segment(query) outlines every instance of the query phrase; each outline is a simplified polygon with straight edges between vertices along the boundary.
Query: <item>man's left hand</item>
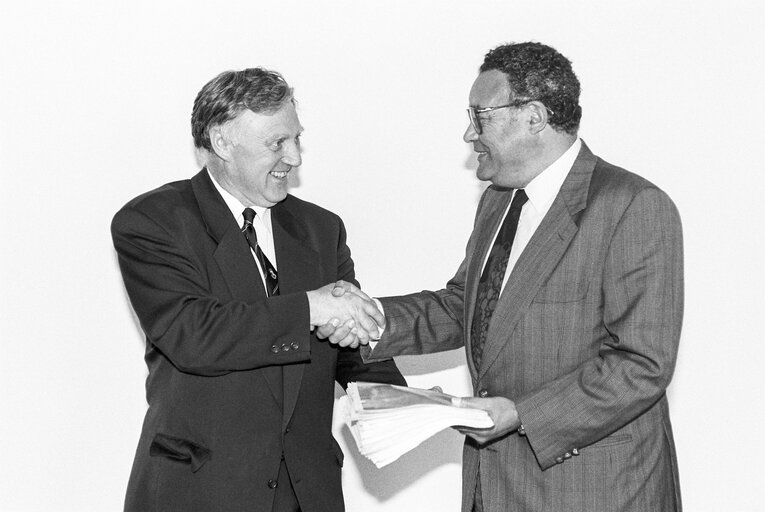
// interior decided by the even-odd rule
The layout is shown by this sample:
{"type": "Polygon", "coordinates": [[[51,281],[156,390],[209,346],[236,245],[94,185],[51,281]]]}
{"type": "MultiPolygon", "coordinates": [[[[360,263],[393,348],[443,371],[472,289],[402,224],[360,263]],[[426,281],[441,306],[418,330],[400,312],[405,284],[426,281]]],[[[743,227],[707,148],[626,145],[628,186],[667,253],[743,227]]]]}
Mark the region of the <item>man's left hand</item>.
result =
{"type": "Polygon", "coordinates": [[[487,411],[494,422],[494,427],[487,429],[476,429],[465,427],[455,427],[459,432],[472,438],[482,445],[515,431],[520,427],[521,423],[514,402],[504,397],[489,397],[485,398],[471,397],[464,397],[459,399],[455,406],[478,408],[487,411]]]}

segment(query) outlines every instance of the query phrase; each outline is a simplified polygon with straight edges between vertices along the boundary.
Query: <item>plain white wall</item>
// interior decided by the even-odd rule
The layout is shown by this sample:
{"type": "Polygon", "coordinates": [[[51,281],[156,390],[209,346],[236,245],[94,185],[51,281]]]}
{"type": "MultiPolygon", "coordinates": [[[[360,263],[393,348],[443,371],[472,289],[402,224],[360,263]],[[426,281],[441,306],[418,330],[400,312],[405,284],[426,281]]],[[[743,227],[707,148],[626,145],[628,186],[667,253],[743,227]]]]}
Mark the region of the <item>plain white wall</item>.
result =
{"type": "MultiPolygon", "coordinates": [[[[686,313],[678,367],[669,391],[687,511],[761,511],[763,372],[762,326],[763,254],[763,78],[765,9],[755,1],[532,2],[444,1],[166,2],[140,0],[131,2],[48,1],[5,4],[0,15],[0,137],[2,246],[0,272],[0,502],[1,511],[103,511],[120,509],[145,407],[143,340],[124,293],[109,235],[110,218],[121,205],[139,193],[196,172],[189,127],[190,107],[199,88],[219,71],[261,65],[279,69],[296,89],[305,136],[304,162],[293,192],[343,216],[360,279],[368,291],[379,296],[441,287],[460,263],[482,185],[474,178],[475,160],[462,138],[469,87],[485,52],[499,43],[532,39],[552,44],[571,59],[583,85],[581,134],[596,154],[653,180],[675,199],[684,221],[686,245],[686,313]]],[[[344,481],[348,511],[459,511],[461,439],[454,431],[443,432],[386,469],[377,470],[348,444],[349,436],[338,424],[335,430],[346,451],[344,481]]],[[[462,352],[398,360],[413,386],[441,385],[448,393],[470,394],[462,352]]]]}

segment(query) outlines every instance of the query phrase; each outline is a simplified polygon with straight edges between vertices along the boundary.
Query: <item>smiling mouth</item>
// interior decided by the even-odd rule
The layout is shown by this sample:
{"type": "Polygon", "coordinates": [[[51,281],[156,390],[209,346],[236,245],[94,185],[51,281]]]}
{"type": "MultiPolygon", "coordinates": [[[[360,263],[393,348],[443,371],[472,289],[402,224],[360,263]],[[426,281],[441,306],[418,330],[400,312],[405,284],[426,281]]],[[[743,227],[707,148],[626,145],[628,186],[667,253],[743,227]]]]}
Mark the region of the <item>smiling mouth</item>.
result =
{"type": "Polygon", "coordinates": [[[283,171],[277,171],[273,170],[269,172],[270,173],[268,174],[277,179],[285,179],[288,175],[290,171],[291,170],[283,171]]]}

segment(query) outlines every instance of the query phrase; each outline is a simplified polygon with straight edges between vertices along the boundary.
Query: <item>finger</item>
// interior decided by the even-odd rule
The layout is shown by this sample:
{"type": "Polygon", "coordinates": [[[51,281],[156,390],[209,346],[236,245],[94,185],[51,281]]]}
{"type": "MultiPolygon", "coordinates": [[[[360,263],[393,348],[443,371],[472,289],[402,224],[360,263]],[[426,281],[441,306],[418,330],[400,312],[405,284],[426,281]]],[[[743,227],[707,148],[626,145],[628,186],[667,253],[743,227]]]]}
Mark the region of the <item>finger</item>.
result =
{"type": "Polygon", "coordinates": [[[341,287],[337,286],[335,286],[331,291],[332,296],[336,297],[340,297],[344,295],[345,293],[345,289],[341,287]]]}
{"type": "Polygon", "coordinates": [[[339,319],[333,317],[328,323],[318,327],[316,330],[316,334],[319,339],[325,339],[331,337],[336,331],[340,323],[339,319]]]}
{"type": "MultiPolygon", "coordinates": [[[[342,288],[345,292],[349,292],[354,294],[364,299],[365,300],[369,301],[372,299],[360,289],[351,283],[342,280],[338,280],[335,284],[335,288],[342,288]]],[[[334,288],[333,293],[334,295],[334,288]]]]}
{"type": "Polygon", "coordinates": [[[344,347],[355,348],[357,347],[359,342],[358,337],[358,330],[355,326],[351,331],[346,338],[340,341],[340,346],[344,347]]]}
{"type": "Polygon", "coordinates": [[[429,389],[432,391],[434,391],[439,393],[443,393],[443,391],[441,387],[439,386],[434,386],[429,389]]]}
{"type": "MultiPolygon", "coordinates": [[[[374,321],[379,328],[384,329],[385,325],[385,316],[380,311],[375,303],[371,301],[364,302],[363,310],[374,321]]],[[[374,332],[372,330],[368,328],[369,332],[374,332]]]]}
{"type": "Polygon", "coordinates": [[[358,329],[356,323],[353,319],[349,319],[339,327],[330,339],[334,343],[342,347],[346,347],[356,345],[358,344],[358,329]]]}
{"type": "Polygon", "coordinates": [[[361,327],[357,329],[357,338],[358,336],[360,342],[364,341],[368,342],[369,340],[369,334],[368,332],[365,328],[361,327]]]}
{"type": "Polygon", "coordinates": [[[349,325],[350,320],[349,322],[343,324],[336,328],[330,337],[330,342],[338,345],[339,341],[345,339],[351,332],[352,324],[349,325]]]}
{"type": "Polygon", "coordinates": [[[366,329],[359,328],[357,333],[359,341],[359,344],[364,345],[368,345],[370,341],[372,341],[377,334],[378,330],[376,324],[375,324],[371,333],[365,330],[366,329]]]}
{"type": "Polygon", "coordinates": [[[362,315],[358,320],[357,323],[360,328],[366,333],[372,332],[377,334],[378,328],[376,323],[371,317],[362,315]]]}
{"type": "Polygon", "coordinates": [[[358,338],[354,332],[349,332],[345,337],[341,339],[337,339],[336,344],[341,347],[348,347],[358,343],[358,338]]]}
{"type": "Polygon", "coordinates": [[[350,339],[357,337],[355,329],[356,325],[355,321],[353,319],[349,319],[341,326],[338,329],[333,337],[336,344],[345,343],[340,346],[346,346],[351,343],[350,339]]]}

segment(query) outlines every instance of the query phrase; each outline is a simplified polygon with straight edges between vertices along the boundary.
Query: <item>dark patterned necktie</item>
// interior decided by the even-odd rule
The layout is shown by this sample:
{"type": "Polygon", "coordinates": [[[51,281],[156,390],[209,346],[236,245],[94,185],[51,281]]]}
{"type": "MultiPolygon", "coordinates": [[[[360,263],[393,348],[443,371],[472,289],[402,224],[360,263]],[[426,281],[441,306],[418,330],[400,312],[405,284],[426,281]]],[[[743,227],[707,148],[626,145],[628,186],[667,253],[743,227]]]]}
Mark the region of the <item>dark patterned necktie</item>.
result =
{"type": "Polygon", "coordinates": [[[278,276],[276,270],[265,255],[258,244],[253,222],[256,214],[252,208],[247,208],[243,211],[244,223],[242,231],[249,245],[255,254],[266,281],[266,289],[268,296],[279,295],[278,276]]]}
{"type": "Polygon", "coordinates": [[[518,189],[515,194],[508,212],[498,233],[479,281],[474,316],[471,328],[471,350],[476,369],[480,367],[483,350],[491,318],[499,299],[511,249],[517,228],[521,210],[528,197],[523,189],[518,189]]]}

